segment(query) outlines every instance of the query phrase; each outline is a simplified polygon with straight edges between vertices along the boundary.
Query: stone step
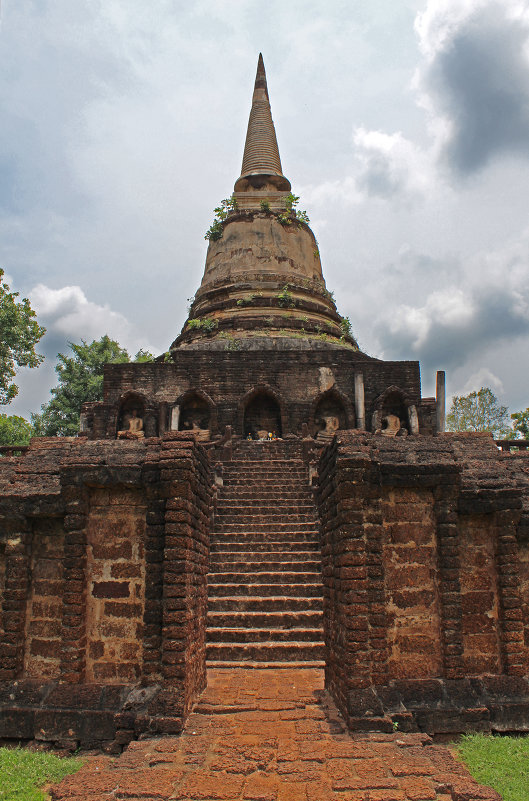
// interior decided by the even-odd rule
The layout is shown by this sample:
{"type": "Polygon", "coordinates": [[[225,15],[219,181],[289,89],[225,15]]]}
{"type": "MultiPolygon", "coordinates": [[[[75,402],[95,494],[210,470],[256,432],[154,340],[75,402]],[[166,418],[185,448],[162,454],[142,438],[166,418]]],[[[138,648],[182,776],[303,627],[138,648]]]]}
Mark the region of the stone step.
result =
{"type": "Polygon", "coordinates": [[[243,582],[239,583],[230,583],[208,582],[208,594],[209,598],[218,597],[247,596],[258,597],[277,596],[280,589],[288,589],[289,596],[306,597],[322,597],[322,593],[321,576],[316,576],[317,581],[313,582],[308,581],[296,583],[292,582],[286,588],[284,582],[277,582],[253,584],[245,585],[243,582]]]}
{"type": "Polygon", "coordinates": [[[242,541],[234,535],[230,535],[222,540],[212,537],[210,546],[212,553],[259,553],[274,552],[279,553],[287,550],[291,554],[295,553],[301,554],[307,551],[320,552],[320,545],[319,538],[313,534],[306,538],[302,538],[296,541],[292,540],[287,541],[283,540],[263,539],[249,543],[249,540],[242,541]]]}
{"type": "Polygon", "coordinates": [[[223,475],[223,486],[238,487],[253,487],[267,489],[284,487],[290,491],[306,486],[308,487],[308,478],[298,477],[279,473],[275,476],[269,474],[257,473],[247,473],[242,471],[231,475],[223,475]]]}
{"type": "Polygon", "coordinates": [[[295,628],[291,629],[281,628],[274,629],[268,628],[247,628],[213,627],[208,625],[206,632],[206,643],[266,643],[307,642],[313,643],[323,641],[323,628],[295,628]]]}
{"type": "Polygon", "coordinates": [[[248,503],[244,503],[236,499],[228,498],[224,496],[217,501],[217,514],[244,514],[261,515],[259,514],[271,515],[279,517],[284,514],[307,514],[316,515],[316,509],[313,503],[308,501],[300,502],[295,502],[292,500],[279,499],[276,501],[269,500],[264,502],[256,499],[248,503]]]}
{"type": "MultiPolygon", "coordinates": [[[[291,613],[321,611],[323,607],[323,599],[320,595],[308,597],[289,595],[272,595],[265,597],[245,595],[241,594],[214,596],[210,594],[208,598],[208,611],[219,612],[254,612],[265,613],[272,612],[291,613]]],[[[276,592],[278,587],[274,585],[276,592]]]]}
{"type": "Polygon", "coordinates": [[[223,464],[223,470],[229,470],[245,469],[249,467],[256,469],[267,466],[273,467],[287,471],[293,469],[302,470],[306,469],[304,462],[300,459],[296,458],[291,459],[283,455],[271,456],[264,458],[257,455],[249,455],[244,458],[232,458],[232,460],[223,464]]]}
{"type": "Polygon", "coordinates": [[[277,548],[283,550],[300,550],[313,549],[318,550],[320,546],[320,538],[318,532],[296,532],[289,534],[275,534],[271,532],[232,532],[228,533],[214,532],[211,542],[212,550],[232,550],[240,544],[245,552],[249,553],[260,550],[269,550],[277,548]],[[259,546],[267,546],[262,548],[259,546]]]}
{"type": "Polygon", "coordinates": [[[322,631],[323,621],[323,612],[319,610],[297,611],[214,611],[210,610],[207,615],[208,626],[215,627],[225,627],[238,629],[243,628],[253,629],[270,627],[275,628],[288,628],[294,630],[301,628],[316,628],[322,631]]]}
{"type": "Polygon", "coordinates": [[[225,502],[237,505],[244,505],[247,501],[257,504],[265,504],[271,501],[285,503],[306,503],[314,506],[313,493],[310,487],[304,487],[288,490],[275,485],[268,488],[263,488],[252,490],[250,488],[234,486],[221,488],[218,503],[225,502]]]}
{"type": "Polygon", "coordinates": [[[309,525],[315,525],[319,524],[313,511],[302,513],[285,513],[281,514],[269,513],[253,513],[253,511],[248,511],[243,514],[231,514],[223,512],[218,512],[215,514],[214,523],[215,528],[221,530],[226,526],[238,525],[251,528],[256,525],[278,525],[285,526],[288,522],[297,526],[302,524],[309,525]]]}
{"type": "Polygon", "coordinates": [[[216,584],[232,584],[238,582],[248,586],[277,585],[319,584],[321,589],[321,570],[313,570],[315,571],[297,572],[293,571],[289,572],[271,571],[264,572],[236,571],[224,573],[219,572],[209,573],[208,578],[208,583],[216,584]]]}
{"type": "Polygon", "coordinates": [[[323,660],[325,650],[323,641],[313,643],[302,642],[277,643],[273,642],[251,643],[210,643],[206,645],[206,658],[211,661],[220,660],[255,661],[276,661],[323,660]]]}
{"type": "Polygon", "coordinates": [[[287,536],[299,533],[308,533],[315,534],[319,533],[319,525],[315,522],[311,523],[303,522],[298,523],[292,522],[285,523],[277,522],[272,523],[253,523],[250,530],[246,523],[227,523],[223,525],[221,529],[215,525],[215,536],[221,533],[223,534],[238,533],[242,534],[273,533],[283,536],[287,536]]]}
{"type": "MultiPolygon", "coordinates": [[[[220,550],[214,549],[213,543],[210,554],[210,564],[212,568],[218,569],[220,565],[225,565],[227,570],[232,563],[244,563],[244,560],[251,559],[256,560],[263,565],[269,565],[281,563],[288,563],[291,570],[297,570],[297,564],[303,565],[303,563],[311,564],[312,562],[316,562],[321,566],[321,560],[320,555],[315,549],[311,550],[290,551],[285,549],[284,543],[281,543],[283,550],[278,549],[269,551],[259,550],[255,552],[247,550],[245,545],[241,545],[240,550],[220,550]]],[[[255,569],[252,565],[251,569],[255,569]]]]}
{"type": "Polygon", "coordinates": [[[293,660],[289,662],[283,662],[279,661],[275,662],[240,661],[234,660],[206,660],[206,667],[220,669],[257,669],[261,670],[266,669],[276,670],[309,669],[323,669],[327,666],[324,660],[293,660]]]}
{"type": "Polygon", "coordinates": [[[239,574],[248,572],[251,573],[262,573],[266,571],[270,571],[281,574],[293,572],[299,573],[308,572],[321,574],[321,560],[316,559],[299,561],[292,560],[272,561],[255,561],[251,560],[252,553],[246,559],[242,559],[240,555],[238,561],[219,560],[215,557],[218,555],[213,554],[210,558],[210,574],[226,574],[230,572],[239,574]]]}

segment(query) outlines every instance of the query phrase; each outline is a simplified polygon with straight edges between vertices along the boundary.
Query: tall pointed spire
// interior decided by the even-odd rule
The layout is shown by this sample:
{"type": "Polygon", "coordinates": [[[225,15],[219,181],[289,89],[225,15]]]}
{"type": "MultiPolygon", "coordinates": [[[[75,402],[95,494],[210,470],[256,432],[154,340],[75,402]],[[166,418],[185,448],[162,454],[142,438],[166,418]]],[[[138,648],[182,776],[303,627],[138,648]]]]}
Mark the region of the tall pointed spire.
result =
{"type": "Polygon", "coordinates": [[[280,189],[289,191],[290,185],[287,179],[283,176],[275,129],[271,113],[265,70],[262,54],[259,54],[258,64],[244,151],[241,175],[235,186],[236,191],[244,191],[244,185],[248,187],[255,186],[260,176],[275,176],[270,181],[280,189]]]}

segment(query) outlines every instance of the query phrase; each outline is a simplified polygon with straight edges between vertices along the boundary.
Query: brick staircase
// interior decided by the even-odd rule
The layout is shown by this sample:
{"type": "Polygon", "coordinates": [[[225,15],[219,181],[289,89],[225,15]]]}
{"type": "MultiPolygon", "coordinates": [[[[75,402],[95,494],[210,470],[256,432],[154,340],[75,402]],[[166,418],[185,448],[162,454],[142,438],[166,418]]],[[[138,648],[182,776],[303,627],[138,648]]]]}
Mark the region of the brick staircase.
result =
{"type": "Polygon", "coordinates": [[[243,442],[237,444],[232,461],[224,463],[224,484],[220,491],[211,542],[210,572],[208,576],[208,604],[207,659],[210,666],[298,666],[323,667],[323,649],[321,559],[318,518],[298,441],[243,442]]]}

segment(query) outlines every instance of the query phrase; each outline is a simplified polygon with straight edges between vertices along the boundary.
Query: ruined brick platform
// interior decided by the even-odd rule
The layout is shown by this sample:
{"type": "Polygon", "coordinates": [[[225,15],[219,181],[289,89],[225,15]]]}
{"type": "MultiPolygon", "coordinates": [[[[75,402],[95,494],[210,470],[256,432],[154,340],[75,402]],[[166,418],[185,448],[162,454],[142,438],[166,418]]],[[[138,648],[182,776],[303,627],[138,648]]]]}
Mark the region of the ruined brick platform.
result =
{"type": "Polygon", "coordinates": [[[103,758],[91,761],[75,775],[67,778],[50,790],[53,801],[109,801],[115,799],[144,801],[186,799],[193,801],[395,801],[502,801],[495,791],[478,785],[444,747],[436,745],[425,734],[388,734],[350,735],[334,704],[323,688],[323,671],[315,669],[244,670],[240,669],[212,669],[208,673],[208,688],[194,709],[181,736],[161,738],[133,742],[119,759],[103,758]]]}

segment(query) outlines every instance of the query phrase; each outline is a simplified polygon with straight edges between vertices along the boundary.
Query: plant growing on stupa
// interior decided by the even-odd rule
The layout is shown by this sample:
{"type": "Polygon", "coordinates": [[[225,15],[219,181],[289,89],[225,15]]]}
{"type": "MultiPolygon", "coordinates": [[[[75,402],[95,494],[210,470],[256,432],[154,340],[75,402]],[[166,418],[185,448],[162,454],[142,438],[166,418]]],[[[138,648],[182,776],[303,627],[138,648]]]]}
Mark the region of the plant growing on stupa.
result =
{"type": "Polygon", "coordinates": [[[214,209],[215,217],[213,223],[207,231],[204,238],[211,241],[219,240],[223,234],[223,223],[227,218],[230,213],[238,210],[238,204],[233,194],[230,198],[224,199],[221,202],[219,206],[214,209]]]}

